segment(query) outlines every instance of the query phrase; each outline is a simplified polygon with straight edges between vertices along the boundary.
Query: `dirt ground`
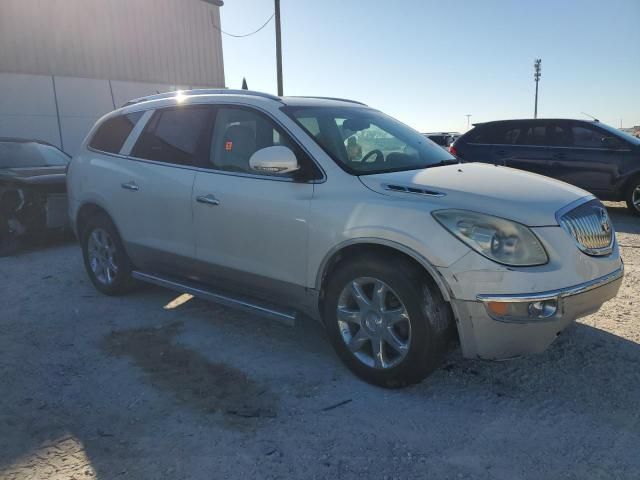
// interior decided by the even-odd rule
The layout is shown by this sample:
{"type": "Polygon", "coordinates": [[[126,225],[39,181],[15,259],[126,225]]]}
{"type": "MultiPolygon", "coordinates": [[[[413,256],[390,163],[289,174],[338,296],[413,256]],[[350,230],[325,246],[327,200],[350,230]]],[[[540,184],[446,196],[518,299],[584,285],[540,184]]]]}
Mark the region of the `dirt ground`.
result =
{"type": "Polygon", "coordinates": [[[640,478],[640,219],[627,215],[620,204],[610,204],[627,269],[620,295],[595,314],[576,323],[545,354],[507,362],[464,361],[454,349],[442,367],[420,385],[397,391],[382,390],[359,381],[339,363],[319,326],[309,321],[290,327],[194,299],[182,303],[172,291],[147,286],[126,297],[109,298],[95,292],[84,271],[78,245],[63,242],[0,260],[0,479],[154,479],[299,478],[586,479],[640,478]]]}

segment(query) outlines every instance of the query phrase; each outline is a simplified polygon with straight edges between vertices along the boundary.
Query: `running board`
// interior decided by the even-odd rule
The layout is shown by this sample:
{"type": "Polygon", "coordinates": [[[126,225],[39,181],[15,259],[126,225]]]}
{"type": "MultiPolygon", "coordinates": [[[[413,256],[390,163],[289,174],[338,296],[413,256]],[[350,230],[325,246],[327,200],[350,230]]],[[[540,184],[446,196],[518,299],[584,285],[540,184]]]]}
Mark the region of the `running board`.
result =
{"type": "Polygon", "coordinates": [[[150,274],[138,271],[133,271],[132,275],[135,279],[163,287],[180,292],[190,294],[196,297],[226,306],[242,310],[284,323],[289,326],[294,326],[297,315],[297,312],[290,310],[285,310],[266,303],[238,296],[233,296],[227,293],[219,293],[209,289],[202,285],[182,280],[178,281],[164,277],[150,274]]]}

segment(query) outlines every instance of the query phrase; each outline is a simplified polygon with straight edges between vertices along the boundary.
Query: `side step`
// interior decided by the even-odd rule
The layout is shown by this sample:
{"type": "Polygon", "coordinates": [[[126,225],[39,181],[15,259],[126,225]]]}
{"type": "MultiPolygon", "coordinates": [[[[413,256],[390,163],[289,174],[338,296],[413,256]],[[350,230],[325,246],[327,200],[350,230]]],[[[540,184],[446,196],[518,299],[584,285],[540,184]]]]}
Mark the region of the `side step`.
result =
{"type": "Polygon", "coordinates": [[[297,316],[297,312],[293,310],[287,310],[256,300],[224,293],[216,292],[202,285],[180,279],[180,281],[157,275],[154,275],[138,271],[133,271],[132,275],[135,279],[163,287],[183,293],[187,293],[199,298],[230,307],[242,310],[284,323],[289,326],[294,326],[297,316]]]}

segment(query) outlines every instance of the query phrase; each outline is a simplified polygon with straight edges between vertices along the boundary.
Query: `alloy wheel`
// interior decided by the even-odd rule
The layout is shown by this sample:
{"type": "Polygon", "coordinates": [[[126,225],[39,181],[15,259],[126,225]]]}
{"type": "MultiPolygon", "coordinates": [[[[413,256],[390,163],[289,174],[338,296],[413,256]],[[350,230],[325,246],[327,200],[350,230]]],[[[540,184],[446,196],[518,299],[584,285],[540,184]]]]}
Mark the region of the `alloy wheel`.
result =
{"type": "Polygon", "coordinates": [[[118,267],[115,259],[116,251],[116,247],[114,241],[107,231],[101,228],[97,228],[91,231],[88,239],[87,248],[89,265],[96,279],[101,283],[105,285],[111,285],[114,281],[118,271],[118,267]]]}
{"type": "Polygon", "coordinates": [[[408,354],[411,337],[411,322],[406,308],[398,295],[386,284],[379,279],[368,277],[360,277],[353,280],[343,288],[338,301],[337,310],[337,318],[340,335],[350,352],[363,364],[376,369],[389,369],[399,364],[408,354]]]}

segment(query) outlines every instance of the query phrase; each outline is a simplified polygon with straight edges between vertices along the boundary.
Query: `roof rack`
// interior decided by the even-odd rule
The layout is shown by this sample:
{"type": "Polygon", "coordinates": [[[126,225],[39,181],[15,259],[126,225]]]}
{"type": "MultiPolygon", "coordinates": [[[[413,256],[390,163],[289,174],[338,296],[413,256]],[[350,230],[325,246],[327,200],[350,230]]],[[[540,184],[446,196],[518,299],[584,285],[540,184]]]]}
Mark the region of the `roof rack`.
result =
{"type": "Polygon", "coordinates": [[[294,98],[302,98],[315,99],[330,100],[339,101],[357,104],[365,106],[368,106],[364,103],[359,101],[354,100],[335,97],[317,96],[294,96],[294,98]]]}
{"type": "Polygon", "coordinates": [[[256,91],[240,89],[228,89],[199,89],[179,90],[168,92],[155,94],[137,98],[127,101],[123,106],[127,106],[143,102],[175,97],[179,94],[187,96],[222,94],[233,95],[242,95],[257,96],[274,100],[281,101],[280,97],[275,96],[270,94],[256,91]]]}

